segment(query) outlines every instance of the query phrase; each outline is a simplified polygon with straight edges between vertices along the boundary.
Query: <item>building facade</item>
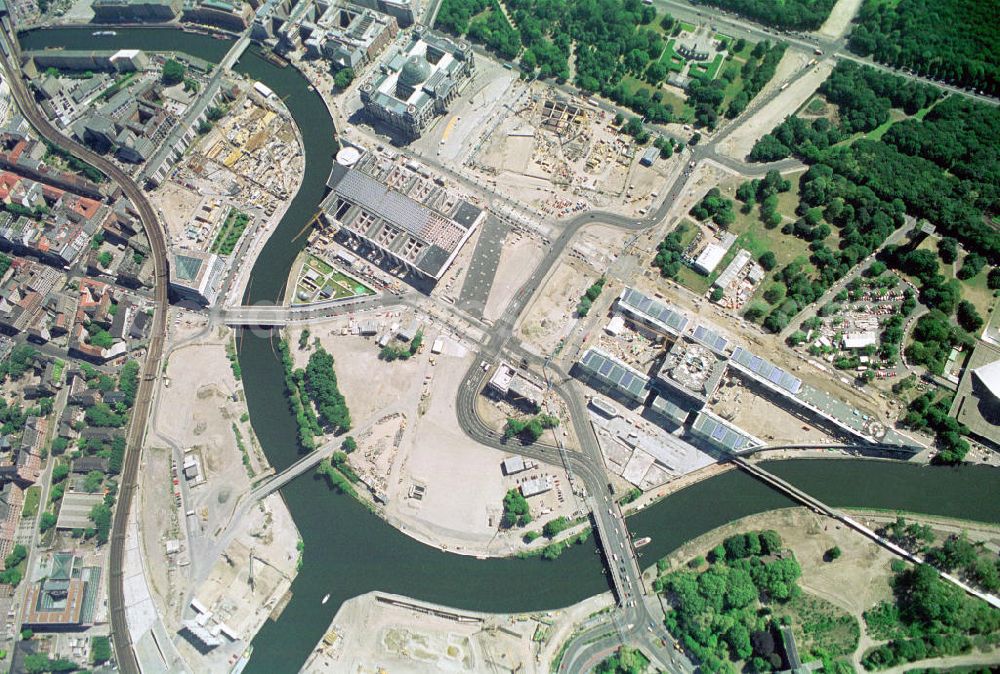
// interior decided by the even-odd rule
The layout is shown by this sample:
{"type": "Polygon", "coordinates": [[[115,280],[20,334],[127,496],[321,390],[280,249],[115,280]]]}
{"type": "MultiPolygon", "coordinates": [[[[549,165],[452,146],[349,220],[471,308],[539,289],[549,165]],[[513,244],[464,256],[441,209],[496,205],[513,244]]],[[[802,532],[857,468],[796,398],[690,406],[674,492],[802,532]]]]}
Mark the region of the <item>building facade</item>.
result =
{"type": "Polygon", "coordinates": [[[391,51],[381,66],[382,71],[360,86],[360,96],[367,114],[409,138],[415,138],[422,134],[436,116],[444,114],[475,73],[474,55],[469,44],[463,41],[454,41],[433,32],[414,30],[412,41],[405,47],[391,51]]]}

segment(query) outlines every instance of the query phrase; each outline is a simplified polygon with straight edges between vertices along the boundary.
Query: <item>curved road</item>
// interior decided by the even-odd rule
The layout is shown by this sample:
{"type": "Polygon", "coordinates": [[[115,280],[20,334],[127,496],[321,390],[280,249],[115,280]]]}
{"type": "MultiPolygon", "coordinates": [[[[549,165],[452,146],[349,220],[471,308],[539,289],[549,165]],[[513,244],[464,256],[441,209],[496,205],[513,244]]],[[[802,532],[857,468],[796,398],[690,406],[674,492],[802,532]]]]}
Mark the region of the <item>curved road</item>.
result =
{"type": "Polygon", "coordinates": [[[126,619],[123,587],[124,546],[129,512],[136,485],[141,448],[164,344],[168,301],[168,271],[164,236],[154,211],[140,187],[116,165],[85,147],[65,137],[51,125],[38,107],[23,81],[18,65],[19,47],[15,36],[3,34],[4,49],[3,68],[18,108],[36,131],[47,141],[94,166],[120,187],[138,213],[149,242],[155,270],[155,306],[147,355],[144,361],[127,436],[127,445],[111,532],[109,570],[110,579],[109,596],[112,635],[118,667],[124,674],[140,674],[130,637],[126,619]]]}

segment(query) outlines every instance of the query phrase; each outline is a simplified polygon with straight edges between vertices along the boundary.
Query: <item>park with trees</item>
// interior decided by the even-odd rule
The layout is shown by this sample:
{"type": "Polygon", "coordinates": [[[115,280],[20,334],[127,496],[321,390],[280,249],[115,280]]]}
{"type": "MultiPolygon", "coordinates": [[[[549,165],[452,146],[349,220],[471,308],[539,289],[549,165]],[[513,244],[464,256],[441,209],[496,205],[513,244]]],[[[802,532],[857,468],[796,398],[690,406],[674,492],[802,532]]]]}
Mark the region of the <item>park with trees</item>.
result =
{"type": "MultiPolygon", "coordinates": [[[[637,0],[506,0],[502,9],[498,0],[443,0],[434,25],[441,30],[481,43],[507,62],[517,58],[523,77],[554,78],[564,83],[571,78],[570,62],[573,58],[573,82],[584,91],[596,93],[630,109],[652,123],[674,122],[678,113],[658,89],[671,70],[667,39],[680,33],[683,26],[668,15],[659,18],[654,7],[637,0]]],[[[687,103],[692,109],[695,123],[714,129],[719,116],[736,117],[771,78],[785,48],[765,41],[757,44],[741,68],[736,63],[724,78],[716,78],[716,69],[692,68],[687,103]]],[[[746,48],[746,41],[737,41],[740,48],[731,50],[727,59],[746,48]]],[[[669,156],[676,148],[660,144],[661,153],[669,156]]]]}
{"type": "Polygon", "coordinates": [[[883,602],[863,614],[867,629],[872,638],[883,643],[868,650],[861,660],[866,670],[876,671],[928,658],[960,655],[972,652],[974,647],[984,647],[996,642],[1000,625],[1000,612],[983,601],[968,595],[956,586],[942,579],[936,570],[925,564],[913,566],[897,559],[893,563],[893,600],[883,602]]]}
{"type": "MultiPolygon", "coordinates": [[[[666,614],[666,628],[677,637],[702,671],[734,673],[738,671],[769,672],[787,668],[787,659],[783,655],[778,627],[787,623],[788,607],[803,600],[803,593],[797,584],[802,571],[793,554],[785,549],[780,536],[774,530],[764,530],[730,536],[704,556],[694,559],[683,568],[665,573],[667,566],[664,559],[656,565],[660,574],[654,582],[654,589],[663,596],[674,609],[666,614]]],[[[839,671],[841,663],[834,664],[836,659],[853,652],[858,638],[856,622],[849,616],[817,620],[816,626],[804,625],[799,629],[821,631],[836,628],[842,637],[825,641],[822,652],[803,653],[803,659],[808,656],[820,657],[831,667],[825,671],[839,671]],[[854,624],[853,630],[838,627],[842,621],[854,624]]]]}
{"type": "Polygon", "coordinates": [[[997,95],[999,69],[996,44],[996,4],[966,0],[900,0],[896,2],[864,1],[848,43],[850,49],[859,55],[868,56],[893,67],[911,70],[923,76],[981,90],[990,95],[997,95]]]}

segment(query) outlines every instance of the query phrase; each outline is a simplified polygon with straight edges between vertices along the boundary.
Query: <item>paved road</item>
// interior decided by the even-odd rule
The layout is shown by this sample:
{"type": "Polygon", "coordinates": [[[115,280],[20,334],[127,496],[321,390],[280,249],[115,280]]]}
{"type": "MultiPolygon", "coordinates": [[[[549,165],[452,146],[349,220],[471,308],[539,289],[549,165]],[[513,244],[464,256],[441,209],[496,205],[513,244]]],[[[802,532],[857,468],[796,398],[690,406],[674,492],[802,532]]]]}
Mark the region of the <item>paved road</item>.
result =
{"type": "Polygon", "coordinates": [[[459,295],[457,306],[474,315],[482,317],[499,264],[505,238],[508,231],[508,225],[495,215],[489,214],[484,222],[459,295]]]}
{"type": "Polygon", "coordinates": [[[959,87],[902,71],[847,51],[847,35],[834,39],[815,33],[784,31],[769,28],[732,14],[722,14],[720,9],[703,5],[698,5],[680,0],[654,0],[655,5],[670,12],[675,18],[694,23],[707,23],[716,27],[718,31],[735,38],[745,38],[756,41],[764,39],[779,40],[809,51],[819,48],[827,55],[834,54],[840,58],[848,59],[918,81],[933,85],[944,90],[995,105],[1000,103],[996,98],[971,92],[959,87]]]}
{"type": "Polygon", "coordinates": [[[27,89],[18,67],[19,48],[15,33],[5,31],[2,39],[4,48],[3,69],[15,100],[23,115],[43,138],[97,168],[110,178],[113,184],[119,186],[138,213],[149,242],[155,271],[154,310],[147,356],[143,364],[138,388],[127,434],[127,445],[111,532],[109,562],[109,605],[111,620],[111,630],[118,667],[126,674],[138,674],[139,670],[127,626],[123,586],[124,547],[129,513],[137,483],[138,465],[153,393],[164,344],[168,303],[168,272],[164,234],[153,210],[140,187],[113,163],[77,143],[62,136],[48,121],[27,89]]]}
{"type": "Polygon", "coordinates": [[[418,295],[415,290],[398,295],[386,294],[348,300],[332,301],[301,306],[259,305],[229,307],[213,312],[212,317],[228,325],[235,326],[281,326],[296,323],[304,323],[377,308],[391,304],[405,303],[418,295]]]}

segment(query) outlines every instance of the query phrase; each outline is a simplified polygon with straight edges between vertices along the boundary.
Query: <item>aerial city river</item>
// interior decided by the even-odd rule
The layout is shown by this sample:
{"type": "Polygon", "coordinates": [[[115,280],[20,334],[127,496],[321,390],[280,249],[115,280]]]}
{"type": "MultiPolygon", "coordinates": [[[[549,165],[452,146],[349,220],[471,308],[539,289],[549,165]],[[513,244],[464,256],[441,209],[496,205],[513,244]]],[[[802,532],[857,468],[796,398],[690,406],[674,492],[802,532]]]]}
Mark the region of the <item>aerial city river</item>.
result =
{"type": "MultiPolygon", "coordinates": [[[[301,666],[343,601],[371,590],[382,590],[451,606],[482,611],[511,612],[563,607],[608,589],[593,540],[569,549],[556,561],[505,559],[482,560],[444,552],[419,543],[388,525],[349,497],[332,493],[325,481],[304,475],[281,491],[304,541],[304,563],[291,588],[293,596],[277,622],[267,622],[256,638],[248,673],[291,672],[301,666]],[[320,601],[329,592],[330,602],[320,601]]],[[[770,462],[765,468],[831,505],[903,510],[1000,523],[1000,499],[981,496],[1000,493],[1000,471],[982,467],[932,468],[880,461],[817,459],[770,462]]],[[[305,174],[301,189],[256,262],[245,302],[273,301],[282,294],[290,266],[307,239],[296,236],[317,210],[336,147],[335,130],[320,96],[309,89],[307,80],[293,67],[279,68],[251,49],[243,57],[235,69],[269,86],[285,103],[298,123],[306,150],[305,174]]],[[[642,551],[647,565],[687,541],[733,519],[793,504],[790,500],[744,474],[736,471],[702,481],[667,498],[628,520],[633,534],[653,538],[642,551]]],[[[281,365],[270,340],[247,333],[241,337],[239,355],[252,424],[272,466],[279,472],[298,458],[295,422],[285,403],[281,365]]],[[[39,30],[20,36],[24,50],[49,48],[92,49],[140,48],[149,51],[181,51],[216,63],[229,48],[229,41],[170,29],[116,28],[116,37],[94,37],[90,27],[39,30]]]]}

